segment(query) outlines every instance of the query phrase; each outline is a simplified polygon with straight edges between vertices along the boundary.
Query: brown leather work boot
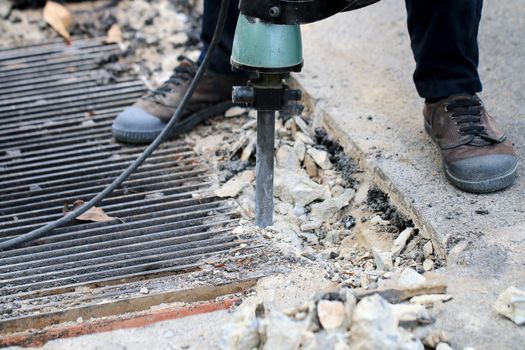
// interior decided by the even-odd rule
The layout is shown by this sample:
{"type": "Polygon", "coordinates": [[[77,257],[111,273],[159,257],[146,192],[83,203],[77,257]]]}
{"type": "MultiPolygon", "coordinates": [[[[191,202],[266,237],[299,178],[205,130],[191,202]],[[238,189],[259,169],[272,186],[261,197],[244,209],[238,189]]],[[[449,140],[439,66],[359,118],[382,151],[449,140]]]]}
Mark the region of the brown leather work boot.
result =
{"type": "Polygon", "coordinates": [[[501,190],[509,186],[513,183],[517,173],[518,161],[511,142],[497,126],[493,118],[487,113],[481,100],[477,95],[454,95],[436,103],[426,103],[424,111],[425,128],[427,132],[440,147],[444,171],[447,178],[452,184],[465,191],[475,193],[487,193],[501,190]]]}
{"type": "MultiPolygon", "coordinates": [[[[149,92],[142,97],[134,104],[121,112],[113,122],[112,129],[113,136],[119,141],[131,143],[150,143],[158,136],[172,116],[195,75],[198,68],[197,64],[184,57],[179,57],[180,65],[176,67],[172,76],[157,89],[149,92]]],[[[171,137],[187,132],[206,119],[220,115],[229,108],[233,106],[231,99],[232,85],[246,85],[247,78],[231,75],[226,75],[207,71],[203,76],[190,101],[180,121],[175,125],[171,137]]]]}

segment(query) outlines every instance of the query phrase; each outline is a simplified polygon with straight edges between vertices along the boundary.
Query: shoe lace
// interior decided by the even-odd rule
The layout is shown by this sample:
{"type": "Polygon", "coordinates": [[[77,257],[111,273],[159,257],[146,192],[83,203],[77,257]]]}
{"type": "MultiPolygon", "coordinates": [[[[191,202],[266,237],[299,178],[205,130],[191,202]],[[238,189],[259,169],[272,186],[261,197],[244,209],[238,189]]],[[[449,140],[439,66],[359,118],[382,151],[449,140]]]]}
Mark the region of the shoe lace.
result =
{"type": "Polygon", "coordinates": [[[179,56],[177,61],[187,61],[191,64],[181,65],[177,66],[172,74],[161,86],[156,89],[150,89],[147,94],[142,98],[148,99],[160,97],[164,98],[169,93],[173,92],[173,86],[178,86],[191,80],[195,75],[198,68],[197,64],[184,56],[179,56]]]}
{"type": "Polygon", "coordinates": [[[487,134],[487,130],[482,117],[482,113],[484,108],[483,104],[479,100],[473,99],[459,99],[447,105],[445,109],[451,113],[451,117],[459,127],[457,131],[462,136],[469,136],[478,137],[491,142],[497,142],[497,140],[487,134]]]}

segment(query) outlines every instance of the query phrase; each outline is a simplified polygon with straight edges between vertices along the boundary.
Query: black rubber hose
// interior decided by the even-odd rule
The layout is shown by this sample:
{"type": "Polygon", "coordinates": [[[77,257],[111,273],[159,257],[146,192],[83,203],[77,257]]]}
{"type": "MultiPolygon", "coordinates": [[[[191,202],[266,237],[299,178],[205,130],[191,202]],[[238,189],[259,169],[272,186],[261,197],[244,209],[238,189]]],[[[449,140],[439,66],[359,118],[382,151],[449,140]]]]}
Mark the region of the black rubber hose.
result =
{"type": "Polygon", "coordinates": [[[169,134],[172,128],[179,120],[203,75],[209,64],[212,54],[219,43],[225,27],[230,0],[222,0],[218,20],[212,40],[210,44],[206,55],[190,85],[183,97],[174,114],[169,122],[158,136],[128,168],[120,175],[107,187],[90,200],[80,207],[61,218],[44,226],[30,232],[9,240],[0,243],[0,251],[15,248],[24,243],[40,238],[51,231],[68,223],[94,206],[109,195],[112,191],[122,184],[158,147],[161,143],[169,134]]]}

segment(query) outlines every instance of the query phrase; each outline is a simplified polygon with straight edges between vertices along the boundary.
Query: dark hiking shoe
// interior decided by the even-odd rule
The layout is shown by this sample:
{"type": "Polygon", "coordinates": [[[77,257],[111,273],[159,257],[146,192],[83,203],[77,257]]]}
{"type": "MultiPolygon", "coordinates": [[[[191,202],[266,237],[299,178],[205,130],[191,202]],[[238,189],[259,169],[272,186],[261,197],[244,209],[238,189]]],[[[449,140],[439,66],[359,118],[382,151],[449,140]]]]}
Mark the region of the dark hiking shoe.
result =
{"type": "Polygon", "coordinates": [[[455,95],[438,102],[425,105],[424,112],[425,128],[427,132],[440,147],[445,175],[452,184],[465,191],[475,193],[487,193],[501,190],[511,185],[516,177],[518,162],[512,144],[498,128],[493,119],[486,111],[480,98],[475,95],[455,95]]]}
{"type": "MultiPolygon", "coordinates": [[[[174,71],[173,75],[157,89],[149,92],[142,97],[134,104],[126,109],[117,116],[112,125],[113,136],[119,141],[140,144],[149,143],[157,137],[174,113],[184,94],[187,90],[198,68],[197,64],[183,57],[179,57],[180,64],[174,71]]],[[[175,126],[170,136],[173,137],[189,131],[202,121],[220,115],[233,105],[231,101],[232,85],[245,85],[247,79],[233,75],[225,75],[207,71],[203,76],[188,105],[181,119],[175,126]]]]}

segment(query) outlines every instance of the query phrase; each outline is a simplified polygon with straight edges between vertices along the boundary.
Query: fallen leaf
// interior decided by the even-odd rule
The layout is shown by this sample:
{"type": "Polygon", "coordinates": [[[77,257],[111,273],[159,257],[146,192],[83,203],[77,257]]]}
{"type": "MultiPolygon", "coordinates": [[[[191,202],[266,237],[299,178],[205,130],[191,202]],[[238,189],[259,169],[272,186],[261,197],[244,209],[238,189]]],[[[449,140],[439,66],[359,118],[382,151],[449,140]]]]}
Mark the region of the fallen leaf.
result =
{"type": "Polygon", "coordinates": [[[71,43],[71,38],[68,30],[72,23],[72,18],[71,14],[67,8],[60,4],[56,2],[48,0],[43,10],[43,17],[44,21],[52,27],[58,34],[64,38],[68,45],[71,43]]]}
{"type": "MultiPolygon", "coordinates": [[[[105,222],[115,220],[116,218],[109,216],[104,212],[102,208],[94,206],[88,210],[84,213],[76,217],[76,219],[82,221],[101,222],[105,222]]],[[[73,203],[72,208],[66,203],[63,210],[64,214],[68,213],[75,210],[86,203],[82,200],[78,200],[73,203]]]]}
{"type": "Polygon", "coordinates": [[[107,33],[106,37],[105,42],[109,44],[114,43],[121,43],[123,40],[123,35],[120,26],[116,23],[110,27],[110,28],[107,33]]]}

